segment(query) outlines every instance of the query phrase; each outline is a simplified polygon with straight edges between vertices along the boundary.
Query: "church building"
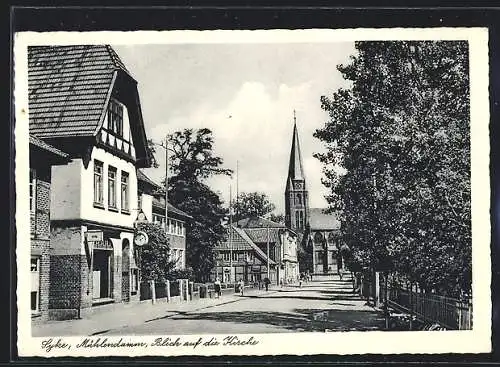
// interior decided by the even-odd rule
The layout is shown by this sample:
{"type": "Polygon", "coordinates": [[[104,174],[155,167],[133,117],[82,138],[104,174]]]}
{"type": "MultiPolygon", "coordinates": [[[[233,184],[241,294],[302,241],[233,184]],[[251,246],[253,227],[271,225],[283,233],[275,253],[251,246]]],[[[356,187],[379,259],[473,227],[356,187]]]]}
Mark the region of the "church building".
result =
{"type": "Polygon", "coordinates": [[[325,213],[326,208],[310,208],[308,191],[301,153],[295,113],[294,111],[294,123],[288,171],[285,192],[285,226],[298,234],[298,241],[307,261],[299,260],[300,271],[316,275],[333,274],[337,272],[338,266],[342,267],[342,261],[340,255],[340,222],[335,215],[325,213]]]}

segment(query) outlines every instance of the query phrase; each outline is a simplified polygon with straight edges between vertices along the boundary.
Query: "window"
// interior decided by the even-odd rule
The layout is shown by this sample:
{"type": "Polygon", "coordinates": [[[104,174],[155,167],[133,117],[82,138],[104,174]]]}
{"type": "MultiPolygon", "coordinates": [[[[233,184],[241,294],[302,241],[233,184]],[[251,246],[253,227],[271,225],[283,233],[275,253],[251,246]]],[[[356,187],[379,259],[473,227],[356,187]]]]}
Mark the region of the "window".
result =
{"type": "Polygon", "coordinates": [[[297,194],[297,203],[298,205],[302,205],[302,196],[299,192],[299,194],[297,194]]]}
{"type": "Polygon", "coordinates": [[[323,252],[321,251],[316,251],[316,263],[319,264],[323,264],[323,252]]]}
{"type": "Polygon", "coordinates": [[[126,172],[122,171],[121,174],[121,205],[122,211],[129,211],[129,174],[126,172]]]}
{"type": "Polygon", "coordinates": [[[116,181],[117,171],[115,167],[109,166],[108,169],[108,204],[109,208],[113,208],[116,209],[117,207],[116,194],[117,194],[116,185],[116,181]]]}
{"type": "Polygon", "coordinates": [[[179,265],[182,269],[184,266],[184,261],[183,252],[184,252],[183,250],[179,250],[179,265]]]}
{"type": "Polygon", "coordinates": [[[123,106],[115,100],[111,99],[109,103],[108,112],[108,127],[111,131],[120,136],[123,136],[123,106]]]}
{"type": "Polygon", "coordinates": [[[36,205],[36,172],[35,170],[30,168],[30,181],[29,185],[30,197],[30,210],[33,215],[35,213],[36,205]]]}
{"type": "Polygon", "coordinates": [[[224,261],[229,261],[230,259],[230,254],[229,252],[225,252],[224,251],[223,256],[224,261]]]}
{"type": "Polygon", "coordinates": [[[238,253],[235,251],[233,251],[232,255],[233,261],[237,261],[238,259],[238,253]]]}
{"type": "Polygon", "coordinates": [[[131,292],[132,294],[136,294],[138,290],[138,278],[139,280],[138,273],[138,269],[132,269],[131,286],[131,292]]]}
{"type": "Polygon", "coordinates": [[[31,257],[30,267],[31,275],[31,309],[34,313],[39,311],[39,289],[40,273],[39,269],[40,263],[40,257],[31,257]]]}
{"type": "Polygon", "coordinates": [[[103,163],[95,159],[94,164],[94,203],[98,204],[103,205],[103,163]]]}

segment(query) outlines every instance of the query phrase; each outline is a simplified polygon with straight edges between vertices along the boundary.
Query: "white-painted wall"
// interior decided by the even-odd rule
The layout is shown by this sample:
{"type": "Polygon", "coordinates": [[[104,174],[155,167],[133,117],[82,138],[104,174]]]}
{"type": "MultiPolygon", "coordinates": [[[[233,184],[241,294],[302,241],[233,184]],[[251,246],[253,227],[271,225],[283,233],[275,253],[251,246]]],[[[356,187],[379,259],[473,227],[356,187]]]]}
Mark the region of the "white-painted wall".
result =
{"type": "MultiPolygon", "coordinates": [[[[148,221],[152,222],[152,206],[153,196],[148,194],[142,193],[141,195],[142,199],[141,200],[142,206],[141,208],[146,217],[148,221]]],[[[135,217],[137,217],[138,213],[138,212],[139,211],[135,212],[135,217]]]]}
{"type": "Polygon", "coordinates": [[[74,159],[66,165],[58,165],[52,166],[51,193],[51,197],[50,210],[51,220],[70,219],[76,219],[80,218],[81,195],[81,172],[83,165],[81,159],[74,159]]]}
{"type": "Polygon", "coordinates": [[[133,215],[134,209],[137,209],[137,183],[136,168],[133,164],[115,156],[101,148],[95,147],[92,152],[91,160],[87,168],[82,166],[81,175],[81,218],[96,221],[107,224],[124,226],[132,228],[136,217],[133,215]],[[94,207],[93,196],[94,198],[94,163],[96,159],[103,162],[103,185],[104,209],[94,207]],[[108,170],[110,165],[117,169],[116,185],[117,189],[117,206],[118,212],[108,210],[108,170]],[[121,174],[123,170],[129,174],[129,208],[130,214],[121,213],[121,174]]]}

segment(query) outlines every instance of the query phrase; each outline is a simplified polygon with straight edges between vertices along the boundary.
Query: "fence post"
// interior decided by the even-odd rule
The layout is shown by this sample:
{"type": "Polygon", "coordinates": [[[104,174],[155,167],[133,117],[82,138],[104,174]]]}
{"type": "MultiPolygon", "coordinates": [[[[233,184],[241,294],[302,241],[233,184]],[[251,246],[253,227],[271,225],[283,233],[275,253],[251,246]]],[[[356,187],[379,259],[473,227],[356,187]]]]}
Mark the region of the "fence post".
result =
{"type": "Polygon", "coordinates": [[[183,283],[182,279],[178,279],[177,281],[179,285],[178,288],[179,286],[179,295],[181,302],[183,299],[183,283]]]}
{"type": "Polygon", "coordinates": [[[166,280],[166,292],[167,302],[170,302],[171,301],[170,290],[170,281],[168,280],[166,280]]]}
{"type": "Polygon", "coordinates": [[[154,304],[156,301],[156,299],[155,284],[154,280],[150,280],[149,283],[150,283],[151,295],[152,303],[154,304]]]}
{"type": "Polygon", "coordinates": [[[413,316],[413,285],[414,284],[410,283],[409,292],[408,291],[409,299],[409,305],[410,317],[409,328],[410,332],[412,330],[413,316]]]}
{"type": "Polygon", "coordinates": [[[184,279],[184,289],[185,301],[189,301],[189,281],[188,279],[184,279]]]}

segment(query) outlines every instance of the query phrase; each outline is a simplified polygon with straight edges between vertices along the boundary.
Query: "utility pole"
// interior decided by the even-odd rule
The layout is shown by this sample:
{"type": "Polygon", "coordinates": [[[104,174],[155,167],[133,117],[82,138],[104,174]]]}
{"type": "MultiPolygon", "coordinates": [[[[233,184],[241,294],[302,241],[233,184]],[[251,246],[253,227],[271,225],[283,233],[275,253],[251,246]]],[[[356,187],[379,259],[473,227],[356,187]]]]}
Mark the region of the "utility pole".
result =
{"type": "Polygon", "coordinates": [[[168,229],[167,231],[168,225],[168,133],[165,137],[165,233],[168,233],[168,229]]]}
{"type": "Polygon", "coordinates": [[[239,168],[239,162],[237,159],[236,166],[236,205],[236,210],[237,222],[240,218],[239,217],[239,178],[238,174],[239,168]]]}
{"type": "Polygon", "coordinates": [[[230,184],[230,186],[229,211],[229,237],[230,257],[230,282],[233,283],[233,260],[232,231],[233,231],[232,224],[232,189],[230,184]]]}
{"type": "Polygon", "coordinates": [[[268,222],[267,229],[267,277],[270,281],[270,257],[269,259],[270,253],[270,243],[269,245],[270,237],[269,224],[268,222]]]}

